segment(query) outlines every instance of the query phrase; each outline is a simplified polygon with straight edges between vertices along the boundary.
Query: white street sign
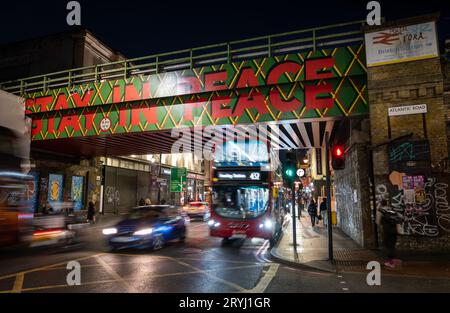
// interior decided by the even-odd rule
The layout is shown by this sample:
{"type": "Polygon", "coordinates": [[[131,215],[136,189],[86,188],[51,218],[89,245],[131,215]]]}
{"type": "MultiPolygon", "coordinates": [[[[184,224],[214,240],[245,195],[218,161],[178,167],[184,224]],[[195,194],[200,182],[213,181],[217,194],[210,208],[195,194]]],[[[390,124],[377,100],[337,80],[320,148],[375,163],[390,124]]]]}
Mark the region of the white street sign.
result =
{"type": "Polygon", "coordinates": [[[388,115],[391,116],[407,115],[416,114],[420,114],[427,113],[427,104],[420,104],[416,105],[402,106],[396,107],[392,107],[388,109],[388,115]]]}

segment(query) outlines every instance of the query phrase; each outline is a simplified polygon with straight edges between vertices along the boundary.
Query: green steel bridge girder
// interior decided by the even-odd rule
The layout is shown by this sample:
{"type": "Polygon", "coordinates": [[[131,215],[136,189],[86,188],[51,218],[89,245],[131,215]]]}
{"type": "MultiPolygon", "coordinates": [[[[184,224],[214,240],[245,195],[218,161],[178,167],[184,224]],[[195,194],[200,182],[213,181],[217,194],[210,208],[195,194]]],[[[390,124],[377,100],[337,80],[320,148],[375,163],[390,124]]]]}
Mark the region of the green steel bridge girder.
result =
{"type": "Polygon", "coordinates": [[[248,124],[300,119],[362,115],[368,114],[365,59],[363,45],[313,51],[302,53],[271,57],[167,73],[90,83],[74,87],[67,87],[32,93],[27,95],[27,115],[33,119],[32,140],[40,140],[159,130],[168,130],[179,127],[248,124]]]}

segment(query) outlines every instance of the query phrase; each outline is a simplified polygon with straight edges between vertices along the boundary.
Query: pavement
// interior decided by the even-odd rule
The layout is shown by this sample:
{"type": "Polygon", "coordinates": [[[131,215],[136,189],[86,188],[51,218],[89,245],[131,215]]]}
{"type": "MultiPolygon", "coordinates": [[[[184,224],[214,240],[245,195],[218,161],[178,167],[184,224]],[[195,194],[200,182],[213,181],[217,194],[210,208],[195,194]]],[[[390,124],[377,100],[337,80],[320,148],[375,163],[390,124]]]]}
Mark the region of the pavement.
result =
{"type": "Polygon", "coordinates": [[[293,245],[292,219],[289,214],[283,229],[283,234],[279,241],[270,251],[272,258],[278,262],[294,267],[334,273],[368,273],[367,264],[371,261],[377,261],[382,265],[381,269],[383,274],[411,277],[421,277],[450,278],[450,254],[445,252],[441,253],[409,251],[398,251],[399,260],[395,269],[388,268],[383,265],[386,260],[383,249],[373,250],[365,249],[360,246],[337,227],[333,227],[333,248],[334,260],[330,262],[328,252],[328,232],[322,221],[316,226],[312,227],[309,216],[304,215],[296,222],[297,246],[293,245]]]}

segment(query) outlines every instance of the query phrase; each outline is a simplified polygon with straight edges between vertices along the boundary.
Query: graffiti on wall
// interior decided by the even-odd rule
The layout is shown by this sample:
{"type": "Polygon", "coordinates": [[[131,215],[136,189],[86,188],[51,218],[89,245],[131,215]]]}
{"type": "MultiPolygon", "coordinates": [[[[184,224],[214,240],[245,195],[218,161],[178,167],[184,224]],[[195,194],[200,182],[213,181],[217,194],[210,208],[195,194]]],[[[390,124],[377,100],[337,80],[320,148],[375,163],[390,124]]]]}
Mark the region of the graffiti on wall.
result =
{"type": "Polygon", "coordinates": [[[419,176],[408,176],[403,173],[396,172],[392,172],[388,181],[381,183],[376,186],[376,199],[378,204],[384,199],[388,201],[393,209],[403,216],[403,222],[401,226],[404,235],[414,235],[434,237],[444,233],[450,233],[450,210],[448,200],[448,175],[444,175],[431,177],[419,176]]]}
{"type": "Polygon", "coordinates": [[[449,179],[444,177],[442,178],[440,177],[435,180],[434,186],[434,191],[433,195],[434,199],[434,204],[436,211],[436,216],[437,222],[439,229],[445,232],[450,233],[450,208],[448,200],[449,189],[449,185],[448,183],[449,179]]]}
{"type": "Polygon", "coordinates": [[[120,191],[113,186],[107,186],[105,189],[105,194],[106,202],[110,204],[120,204],[120,191]]]}
{"type": "Polygon", "coordinates": [[[404,161],[410,161],[427,160],[429,157],[429,148],[428,141],[423,140],[421,141],[411,141],[395,143],[391,144],[389,148],[389,163],[404,161]]]}

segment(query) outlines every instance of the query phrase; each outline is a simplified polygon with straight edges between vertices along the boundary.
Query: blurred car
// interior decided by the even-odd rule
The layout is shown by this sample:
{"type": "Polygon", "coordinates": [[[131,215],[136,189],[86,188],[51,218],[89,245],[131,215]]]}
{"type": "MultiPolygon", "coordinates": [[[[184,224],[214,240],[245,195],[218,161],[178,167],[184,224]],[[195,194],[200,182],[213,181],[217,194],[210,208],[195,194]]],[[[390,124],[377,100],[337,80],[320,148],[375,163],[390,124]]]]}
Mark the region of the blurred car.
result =
{"type": "Polygon", "coordinates": [[[29,201],[26,200],[26,183],[32,179],[31,176],[23,174],[19,172],[9,171],[0,171],[0,247],[10,246],[20,244],[26,243],[32,231],[33,219],[34,215],[31,210],[29,201]]]}
{"type": "Polygon", "coordinates": [[[190,219],[203,219],[201,220],[206,221],[209,219],[210,215],[210,210],[209,203],[207,202],[191,202],[184,206],[183,205],[182,211],[189,216],[190,219]]]}
{"type": "Polygon", "coordinates": [[[132,209],[125,219],[121,221],[113,227],[102,229],[103,235],[105,235],[109,244],[113,250],[128,248],[149,249],[157,250],[162,248],[167,242],[175,240],[184,241],[186,234],[186,224],[185,220],[179,211],[178,207],[167,205],[150,205],[146,206],[140,206],[132,209]]]}
{"type": "Polygon", "coordinates": [[[76,236],[76,232],[71,226],[67,224],[65,215],[60,213],[53,214],[39,215],[35,216],[34,223],[34,231],[31,237],[30,242],[30,247],[35,247],[50,246],[54,247],[59,246],[63,247],[72,244],[75,240],[76,236]]]}

